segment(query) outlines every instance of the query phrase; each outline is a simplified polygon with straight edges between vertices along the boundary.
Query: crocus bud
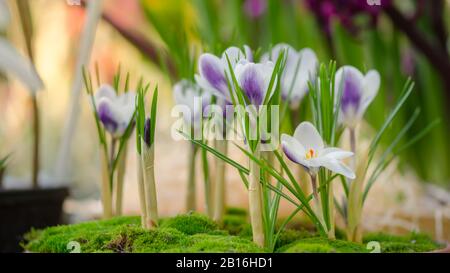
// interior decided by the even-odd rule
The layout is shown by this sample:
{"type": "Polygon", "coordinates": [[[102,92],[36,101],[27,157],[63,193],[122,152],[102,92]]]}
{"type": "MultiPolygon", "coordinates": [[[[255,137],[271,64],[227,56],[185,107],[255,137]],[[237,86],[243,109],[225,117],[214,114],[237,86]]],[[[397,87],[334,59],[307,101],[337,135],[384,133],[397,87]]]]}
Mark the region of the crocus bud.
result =
{"type": "Polygon", "coordinates": [[[144,141],[148,147],[149,146],[151,145],[151,118],[147,118],[145,122],[144,129],[144,141]]]}

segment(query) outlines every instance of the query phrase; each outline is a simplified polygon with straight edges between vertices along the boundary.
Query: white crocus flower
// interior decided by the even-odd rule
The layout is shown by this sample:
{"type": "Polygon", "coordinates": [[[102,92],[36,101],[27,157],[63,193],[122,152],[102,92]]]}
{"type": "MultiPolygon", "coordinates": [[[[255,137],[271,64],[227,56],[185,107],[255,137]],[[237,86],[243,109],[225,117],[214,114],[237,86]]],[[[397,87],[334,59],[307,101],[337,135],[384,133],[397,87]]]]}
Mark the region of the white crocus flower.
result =
{"type": "Polygon", "coordinates": [[[270,51],[261,57],[261,62],[266,62],[270,60],[276,62],[283,49],[285,50],[286,62],[284,70],[280,82],[282,99],[289,102],[291,108],[297,108],[308,91],[308,83],[310,80],[315,78],[317,72],[318,62],[317,56],[313,50],[309,48],[305,48],[299,51],[297,51],[288,44],[280,43],[273,47],[270,51]]]}
{"type": "Polygon", "coordinates": [[[173,90],[173,94],[176,105],[185,106],[182,110],[184,121],[191,127],[198,132],[201,128],[201,122],[203,115],[203,113],[207,107],[211,102],[211,94],[207,92],[203,92],[198,85],[187,80],[183,79],[174,85],[173,90]]]}
{"type": "Polygon", "coordinates": [[[321,167],[325,168],[335,173],[340,174],[351,179],[355,179],[355,173],[342,162],[343,159],[353,156],[353,153],[337,148],[326,148],[320,135],[314,126],[308,122],[302,122],[296,129],[293,136],[282,134],[281,141],[283,150],[287,157],[292,161],[303,166],[309,172],[311,176],[315,176],[321,167]]]}
{"type": "Polygon", "coordinates": [[[95,94],[94,99],[98,116],[105,129],[115,138],[120,138],[125,132],[133,118],[135,107],[135,92],[130,91],[126,92],[121,95],[118,95],[112,86],[105,84],[99,88],[95,94]]]}
{"type": "Polygon", "coordinates": [[[340,87],[342,91],[339,120],[341,122],[350,128],[355,128],[358,123],[363,117],[366,110],[377,94],[380,86],[380,74],[375,70],[371,70],[365,75],[356,68],[352,66],[343,66],[336,72],[335,81],[335,92],[337,93],[340,87]]]}
{"type": "MultiPolygon", "coordinates": [[[[43,84],[33,65],[28,59],[24,57],[13,47],[9,41],[2,37],[0,37],[0,72],[9,72],[18,78],[22,83],[26,85],[32,94],[35,94],[35,92],[43,88],[43,84]]],[[[10,21],[10,15],[6,1],[0,0],[0,31],[5,30],[8,25],[10,21]]]]}

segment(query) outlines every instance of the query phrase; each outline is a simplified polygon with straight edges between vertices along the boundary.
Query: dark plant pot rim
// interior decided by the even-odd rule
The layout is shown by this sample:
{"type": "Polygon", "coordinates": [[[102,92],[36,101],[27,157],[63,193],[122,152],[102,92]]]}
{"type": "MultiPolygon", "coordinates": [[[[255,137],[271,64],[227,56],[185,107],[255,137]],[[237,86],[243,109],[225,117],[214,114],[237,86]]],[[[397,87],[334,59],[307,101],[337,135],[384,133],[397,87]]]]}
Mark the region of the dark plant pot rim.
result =
{"type": "Polygon", "coordinates": [[[24,200],[22,201],[39,200],[51,197],[49,196],[56,197],[66,198],[69,194],[69,188],[64,186],[60,187],[46,188],[38,188],[34,189],[30,188],[20,189],[0,189],[0,204],[7,200],[18,200],[16,201],[24,200]]]}

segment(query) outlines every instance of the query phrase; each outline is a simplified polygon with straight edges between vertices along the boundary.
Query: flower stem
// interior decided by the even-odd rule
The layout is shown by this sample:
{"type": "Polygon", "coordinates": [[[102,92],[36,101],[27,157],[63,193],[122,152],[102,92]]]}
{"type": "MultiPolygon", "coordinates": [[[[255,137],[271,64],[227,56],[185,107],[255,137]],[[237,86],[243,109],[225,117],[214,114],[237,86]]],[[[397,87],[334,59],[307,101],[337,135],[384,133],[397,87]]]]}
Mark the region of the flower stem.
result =
{"type": "MultiPolygon", "coordinates": [[[[252,225],[253,240],[259,247],[264,247],[265,243],[265,238],[263,225],[262,210],[261,190],[260,177],[260,169],[258,164],[252,160],[250,160],[250,177],[248,190],[249,192],[249,205],[251,225],[252,225]]],[[[258,148],[257,148],[253,155],[257,158],[261,157],[260,156],[258,148]]]]}
{"type": "Polygon", "coordinates": [[[330,226],[328,232],[328,238],[331,239],[335,239],[335,217],[334,200],[334,196],[333,185],[331,181],[328,185],[328,206],[329,220],[330,226]]]}
{"type": "MultiPolygon", "coordinates": [[[[222,221],[225,209],[226,186],[225,183],[225,162],[217,157],[216,160],[216,183],[214,191],[214,207],[213,214],[214,212],[213,220],[217,222],[221,222],[222,221]]],[[[222,154],[227,154],[227,140],[216,140],[216,150],[222,154]]]]}
{"type": "Polygon", "coordinates": [[[326,225],[324,219],[323,213],[320,196],[319,195],[317,189],[317,174],[315,173],[310,173],[311,183],[313,195],[314,202],[314,206],[316,213],[321,225],[325,228],[326,228],[326,225]]]}
{"type": "Polygon", "coordinates": [[[208,159],[206,154],[206,150],[202,150],[202,164],[204,179],[204,191],[205,205],[205,209],[206,213],[209,218],[213,219],[214,215],[213,204],[213,186],[212,184],[213,182],[210,175],[208,162],[207,161],[208,159]]]}
{"type": "Polygon", "coordinates": [[[38,178],[40,163],[40,151],[39,147],[40,137],[40,124],[38,106],[36,95],[33,95],[32,98],[33,121],[34,142],[33,143],[33,157],[32,178],[32,185],[34,189],[37,189],[39,185],[38,184],[38,178]]]}
{"type": "Polygon", "coordinates": [[[111,176],[110,175],[108,158],[106,154],[107,153],[101,153],[102,175],[102,185],[101,189],[102,193],[101,195],[103,208],[103,217],[104,219],[108,219],[112,217],[112,203],[110,181],[111,176]]]}
{"type": "Polygon", "coordinates": [[[138,189],[141,213],[141,223],[143,228],[146,228],[146,224],[147,220],[146,219],[147,215],[146,208],[147,208],[145,194],[144,178],[143,169],[143,165],[141,160],[141,156],[137,153],[137,165],[138,185],[138,189]]]}
{"type": "Polygon", "coordinates": [[[123,191],[124,177],[126,169],[127,147],[125,146],[121,154],[120,155],[119,163],[117,171],[117,178],[115,188],[115,194],[116,198],[115,203],[115,215],[122,215],[123,201],[123,191]]]}
{"type": "Polygon", "coordinates": [[[189,172],[187,188],[186,201],[186,210],[189,211],[195,211],[196,209],[196,196],[195,165],[195,158],[197,150],[196,146],[192,145],[190,145],[189,158],[188,157],[189,163],[189,172]]]}
{"type": "Polygon", "coordinates": [[[352,153],[353,151],[354,155],[352,158],[352,166],[350,167],[355,168],[356,166],[356,136],[355,129],[353,128],[349,128],[350,141],[350,145],[351,151],[352,153]]]}
{"type": "Polygon", "coordinates": [[[155,180],[154,169],[154,150],[153,146],[149,148],[143,140],[142,147],[142,154],[141,154],[143,170],[144,180],[144,184],[146,204],[146,228],[152,228],[158,226],[158,216],[157,201],[155,180]]]}

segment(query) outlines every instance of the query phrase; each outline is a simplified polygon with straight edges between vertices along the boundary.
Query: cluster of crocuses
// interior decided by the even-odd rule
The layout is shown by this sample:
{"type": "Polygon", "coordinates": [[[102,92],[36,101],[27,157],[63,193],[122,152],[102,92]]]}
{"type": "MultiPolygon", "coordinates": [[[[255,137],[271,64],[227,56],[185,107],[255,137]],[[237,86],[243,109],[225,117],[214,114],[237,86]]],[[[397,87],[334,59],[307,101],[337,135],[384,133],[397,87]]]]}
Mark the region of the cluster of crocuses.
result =
{"type": "MultiPolygon", "coordinates": [[[[259,62],[255,61],[251,50],[246,45],[243,51],[236,47],[229,47],[220,57],[207,53],[201,55],[198,61],[198,73],[195,77],[195,82],[183,80],[174,86],[175,101],[188,107],[190,111],[186,121],[193,128],[203,128],[198,123],[202,121],[203,109],[206,104],[213,102],[221,106],[231,104],[236,108],[241,106],[253,109],[248,116],[242,115],[232,116],[239,120],[244,137],[245,148],[240,148],[250,159],[249,169],[241,166],[227,156],[225,151],[217,147],[211,148],[203,142],[196,141],[191,138],[192,142],[213,153],[219,158],[237,168],[248,188],[249,196],[249,209],[254,241],[261,246],[270,246],[274,241],[272,237],[274,228],[269,222],[275,223],[279,199],[270,197],[269,190],[289,199],[280,188],[282,184],[299,199],[298,208],[306,213],[330,238],[334,238],[334,220],[333,213],[333,193],[327,185],[338,176],[348,179],[349,185],[355,177],[355,162],[349,168],[343,161],[355,154],[355,128],[378,91],[380,84],[380,75],[375,71],[370,71],[365,75],[352,66],[345,66],[336,71],[332,69],[327,73],[319,74],[319,62],[313,50],[306,48],[298,51],[286,44],[278,44],[261,56],[259,62]],[[283,122],[285,111],[297,112],[307,92],[314,93],[312,103],[319,107],[314,107],[315,125],[307,121],[301,122],[294,131],[293,135],[285,134],[281,135],[281,145],[268,152],[261,149],[266,137],[273,137],[270,131],[262,130],[260,124],[266,114],[262,109],[266,106],[282,106],[279,116],[283,122]],[[287,158],[303,167],[310,177],[313,192],[310,198],[298,187],[298,180],[294,179],[293,183],[284,185],[283,171],[293,178],[283,159],[276,150],[282,149],[287,158]],[[337,144],[337,131],[345,126],[349,128],[352,151],[347,151],[328,145],[337,144]],[[274,155],[279,160],[283,170],[277,170],[272,166],[274,155]],[[257,140],[250,138],[250,130],[256,130],[257,140]],[[315,209],[308,206],[311,199],[315,200],[315,209]],[[271,177],[276,180],[276,186],[272,185],[271,177]],[[193,104],[195,98],[202,102],[193,104]],[[326,134],[324,139],[319,132],[326,134]],[[324,122],[325,115],[330,115],[324,122]],[[329,124],[328,128],[324,128],[325,124],[329,124]],[[325,195],[324,187],[328,188],[325,195]]],[[[224,179],[217,179],[215,189],[224,193],[224,179]]],[[[219,199],[223,204],[217,208],[224,209],[223,199],[219,199]]]]}
{"type": "Polygon", "coordinates": [[[146,112],[145,99],[149,89],[149,84],[144,85],[143,80],[140,79],[134,92],[129,89],[130,77],[128,73],[122,86],[120,69],[114,77],[113,85],[102,83],[99,74],[98,67],[96,67],[98,89],[94,92],[91,75],[83,71],[86,90],[90,96],[97,128],[101,150],[102,179],[101,192],[104,218],[109,218],[113,216],[122,214],[123,191],[127,157],[127,145],[134,130],[136,127],[136,144],[137,166],[138,188],[141,211],[142,227],[149,229],[158,226],[158,215],[156,186],[154,170],[154,149],[157,101],[158,91],[156,87],[153,93],[149,114],[146,112]],[[115,202],[115,207],[111,206],[115,202]]]}

